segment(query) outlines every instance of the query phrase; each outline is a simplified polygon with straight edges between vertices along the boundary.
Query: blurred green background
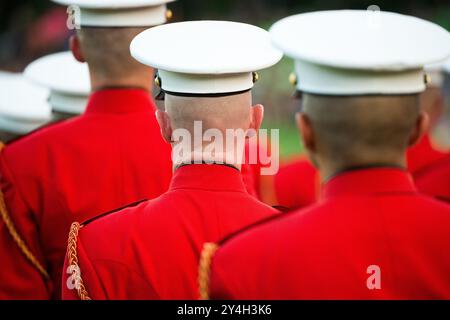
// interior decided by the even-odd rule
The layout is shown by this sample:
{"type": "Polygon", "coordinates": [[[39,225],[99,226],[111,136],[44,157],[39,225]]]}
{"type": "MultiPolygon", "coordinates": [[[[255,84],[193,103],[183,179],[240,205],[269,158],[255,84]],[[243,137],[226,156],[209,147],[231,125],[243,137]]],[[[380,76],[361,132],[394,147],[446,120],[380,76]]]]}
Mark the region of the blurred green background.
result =
{"type": "MultiPolygon", "coordinates": [[[[250,23],[268,29],[272,23],[283,17],[297,13],[320,10],[343,9],[366,9],[371,5],[377,5],[384,11],[391,11],[414,15],[437,23],[450,30],[450,0],[418,1],[386,1],[336,0],[326,1],[300,0],[180,0],[168,5],[174,12],[173,21],[208,19],[215,19],[239,21],[250,23]]],[[[65,8],[56,5],[49,1],[39,0],[19,0],[11,1],[1,0],[0,5],[0,69],[12,71],[22,71],[25,66],[34,59],[46,54],[67,49],[67,39],[71,34],[66,28],[66,17],[65,8]]],[[[298,132],[294,124],[294,114],[298,107],[299,102],[292,97],[294,89],[288,82],[288,77],[292,70],[293,64],[289,59],[285,58],[275,67],[260,73],[261,79],[254,91],[255,102],[265,104],[265,127],[280,129],[280,146],[281,154],[284,159],[301,152],[298,132]]]]}

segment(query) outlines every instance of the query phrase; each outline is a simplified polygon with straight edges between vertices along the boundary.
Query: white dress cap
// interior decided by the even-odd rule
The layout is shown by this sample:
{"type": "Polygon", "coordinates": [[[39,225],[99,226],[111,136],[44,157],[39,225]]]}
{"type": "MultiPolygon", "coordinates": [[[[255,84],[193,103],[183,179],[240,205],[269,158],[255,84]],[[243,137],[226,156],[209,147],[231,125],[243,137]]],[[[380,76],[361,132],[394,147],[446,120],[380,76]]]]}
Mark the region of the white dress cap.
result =
{"type": "Polygon", "coordinates": [[[70,52],[63,52],[49,55],[36,60],[26,67],[24,74],[29,80],[50,90],[50,96],[49,101],[54,111],[67,113],[76,115],[84,112],[91,89],[89,73],[87,64],[76,61],[70,52]]]}
{"type": "Polygon", "coordinates": [[[3,92],[0,96],[0,130],[11,134],[22,135],[26,134],[38,128],[51,120],[51,108],[47,101],[49,94],[48,90],[30,83],[22,74],[10,73],[1,72],[0,75],[0,86],[3,92]]]}
{"type": "Polygon", "coordinates": [[[435,87],[439,88],[443,86],[444,83],[445,73],[450,72],[450,59],[446,60],[447,61],[436,63],[430,64],[425,66],[425,71],[428,76],[430,76],[430,81],[431,81],[429,85],[435,87]]]}
{"type": "Polygon", "coordinates": [[[445,60],[450,54],[450,34],[444,29],[433,23],[413,17],[389,12],[349,10],[323,11],[301,14],[282,19],[270,29],[274,45],[296,60],[297,87],[300,91],[318,94],[331,95],[396,94],[408,94],[422,92],[426,87],[423,69],[425,65],[445,60]]]}
{"type": "Polygon", "coordinates": [[[254,72],[273,66],[282,58],[282,53],[272,46],[268,32],[258,27],[242,23],[223,21],[191,21],[164,25],[147,30],[137,36],[132,42],[130,48],[131,54],[135,59],[144,64],[159,69],[159,73],[161,88],[168,93],[202,95],[232,93],[248,90],[252,88],[255,82],[254,72]]]}
{"type": "Polygon", "coordinates": [[[450,74],[450,59],[448,59],[445,63],[444,61],[443,70],[444,72],[448,74],[450,74]]]}
{"type": "Polygon", "coordinates": [[[56,3],[69,6],[68,13],[72,16],[75,27],[149,27],[164,24],[170,16],[171,12],[167,10],[166,4],[176,0],[51,0],[56,3]]]}

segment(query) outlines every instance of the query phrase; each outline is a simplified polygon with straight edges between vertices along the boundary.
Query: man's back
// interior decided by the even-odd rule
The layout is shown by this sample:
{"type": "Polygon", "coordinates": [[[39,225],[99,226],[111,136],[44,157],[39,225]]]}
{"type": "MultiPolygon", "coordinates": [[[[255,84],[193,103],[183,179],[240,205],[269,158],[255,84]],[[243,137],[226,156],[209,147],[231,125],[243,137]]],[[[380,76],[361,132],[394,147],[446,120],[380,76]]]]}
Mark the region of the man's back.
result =
{"type": "Polygon", "coordinates": [[[450,154],[437,163],[436,163],[431,167],[427,168],[419,173],[416,177],[416,181],[419,191],[423,193],[437,198],[438,199],[448,202],[450,202],[450,154]]]}
{"type": "Polygon", "coordinates": [[[227,242],[217,253],[213,261],[212,298],[261,299],[425,299],[450,297],[450,258],[444,248],[450,247],[450,207],[417,193],[409,175],[397,169],[372,169],[344,173],[330,180],[324,189],[324,199],[317,205],[262,225],[227,242]]]}
{"type": "MultiPolygon", "coordinates": [[[[242,181],[242,177],[237,169],[221,165],[189,165],[179,168],[175,173],[169,192],[156,199],[122,211],[108,215],[83,227],[80,231],[77,244],[78,258],[81,275],[90,297],[96,299],[197,299],[197,269],[201,251],[204,243],[218,240],[250,224],[275,214],[276,210],[259,202],[247,193],[242,181]]],[[[76,290],[63,286],[63,298],[77,298],[76,290]]],[[[66,267],[69,262],[66,258],[66,267]]]]}
{"type": "Polygon", "coordinates": [[[273,188],[275,189],[277,204],[292,209],[297,209],[306,207],[316,202],[318,197],[320,186],[320,175],[318,171],[308,159],[304,158],[288,164],[280,168],[279,172],[275,175],[273,188]]]}
{"type": "Polygon", "coordinates": [[[449,153],[438,149],[434,146],[431,135],[428,133],[426,133],[417,144],[413,146],[408,149],[407,156],[408,170],[412,173],[414,178],[431,169],[436,165],[440,163],[443,159],[449,155],[449,153]]]}
{"type": "MultiPolygon", "coordinates": [[[[2,186],[8,210],[18,230],[34,254],[50,273],[51,280],[46,283],[48,291],[55,297],[59,297],[59,288],[68,232],[71,222],[85,220],[99,214],[138,200],[154,198],[166,191],[169,185],[171,174],[170,146],[163,141],[154,115],[155,107],[147,91],[135,89],[101,90],[94,93],[84,115],[43,129],[8,146],[3,151],[1,157],[2,186]]],[[[16,267],[2,274],[0,295],[12,298],[45,298],[44,293],[37,291],[32,280],[36,275],[32,265],[27,262],[2,224],[1,229],[2,234],[1,251],[5,258],[21,261],[16,267]]]]}

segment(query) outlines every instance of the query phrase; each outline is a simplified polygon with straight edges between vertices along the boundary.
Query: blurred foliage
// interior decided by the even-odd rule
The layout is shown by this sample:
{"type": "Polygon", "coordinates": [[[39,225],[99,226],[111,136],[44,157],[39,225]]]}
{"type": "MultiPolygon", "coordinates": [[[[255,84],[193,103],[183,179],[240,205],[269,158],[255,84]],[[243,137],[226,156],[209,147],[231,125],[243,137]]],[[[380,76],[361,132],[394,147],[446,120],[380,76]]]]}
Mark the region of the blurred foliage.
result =
{"type": "MultiPolygon", "coordinates": [[[[189,20],[196,19],[224,19],[249,22],[261,25],[266,25],[287,15],[307,11],[341,9],[365,9],[371,5],[378,5],[383,11],[392,11],[414,15],[437,22],[450,30],[450,0],[425,0],[405,1],[379,0],[375,1],[357,0],[330,0],[326,1],[312,0],[188,0],[179,0],[169,5],[174,11],[177,19],[189,20]]],[[[0,0],[0,33],[20,23],[24,27],[49,8],[56,5],[49,0],[0,0]]]]}

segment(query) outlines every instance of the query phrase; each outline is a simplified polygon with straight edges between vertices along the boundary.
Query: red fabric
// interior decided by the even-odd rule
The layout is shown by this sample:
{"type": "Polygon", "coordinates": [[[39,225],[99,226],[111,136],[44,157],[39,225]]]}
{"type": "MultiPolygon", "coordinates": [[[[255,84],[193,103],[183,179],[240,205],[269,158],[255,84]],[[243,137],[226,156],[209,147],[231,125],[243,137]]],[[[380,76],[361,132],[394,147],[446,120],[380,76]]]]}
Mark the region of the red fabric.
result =
{"type": "Polygon", "coordinates": [[[260,199],[258,190],[259,168],[258,164],[254,164],[252,165],[243,163],[241,168],[241,172],[243,181],[245,186],[248,193],[257,199],[260,199]]]}
{"type": "MultiPolygon", "coordinates": [[[[104,217],[85,226],[80,230],[77,244],[79,264],[84,283],[91,298],[96,299],[198,299],[197,274],[200,253],[205,242],[214,242],[260,219],[276,214],[276,210],[263,204],[247,193],[239,171],[228,166],[214,165],[188,165],[180,168],[176,171],[169,191],[158,198],[104,217]]],[[[63,277],[63,299],[77,299],[76,292],[67,287],[68,274],[63,277]]]]}
{"type": "Polygon", "coordinates": [[[259,143],[259,136],[257,142],[252,139],[248,140],[245,145],[244,156],[244,161],[242,166],[241,171],[244,181],[248,193],[260,200],[261,200],[261,188],[266,187],[262,185],[261,178],[261,172],[263,168],[268,168],[271,166],[271,162],[262,164],[268,161],[271,155],[270,150],[270,145],[268,145],[268,150],[266,150],[260,142],[259,143]],[[257,159],[253,159],[254,156],[257,159]]]}
{"type": "Polygon", "coordinates": [[[329,181],[324,189],[323,199],[313,207],[282,216],[238,235],[225,243],[215,256],[212,267],[211,290],[212,297],[218,299],[405,299],[450,299],[450,256],[447,250],[450,246],[450,206],[418,193],[409,174],[399,169],[377,168],[343,173],[329,181]],[[367,283],[369,276],[367,268],[375,264],[381,268],[381,289],[369,290],[367,283]]]}
{"type": "Polygon", "coordinates": [[[50,272],[51,281],[44,281],[40,275],[21,253],[6,230],[4,224],[0,222],[0,258],[3,268],[0,274],[0,299],[32,299],[59,298],[61,278],[69,228],[73,221],[82,221],[102,213],[141,199],[157,197],[168,189],[171,176],[170,146],[163,141],[155,116],[155,105],[146,91],[135,89],[100,90],[92,95],[84,115],[40,130],[9,145],[2,152],[0,158],[1,185],[9,212],[17,228],[33,252],[50,272]]]}
{"type": "MultiPolygon", "coordinates": [[[[306,207],[316,202],[319,196],[320,186],[320,175],[318,171],[307,158],[303,158],[281,167],[275,178],[274,187],[277,199],[279,205],[292,209],[297,209],[306,207]]],[[[438,150],[432,146],[431,137],[427,134],[413,147],[408,149],[407,156],[408,170],[414,175],[420,175],[422,170],[427,170],[444,158],[449,154],[438,150]]],[[[438,182],[437,188],[440,187],[438,182]]]]}
{"type": "Polygon", "coordinates": [[[316,202],[318,196],[320,185],[320,176],[318,170],[312,165],[310,161],[304,158],[281,167],[274,180],[274,187],[278,204],[279,205],[287,208],[294,209],[302,208],[310,205],[316,202]]]}
{"type": "Polygon", "coordinates": [[[439,162],[435,164],[427,170],[421,171],[419,175],[416,176],[416,184],[419,191],[423,193],[437,198],[445,201],[450,202],[450,155],[439,162]]]}
{"type": "Polygon", "coordinates": [[[433,147],[430,135],[426,133],[422,138],[416,145],[408,149],[407,153],[407,157],[408,169],[413,175],[420,174],[420,170],[425,170],[449,155],[449,153],[437,150],[433,147]]]}

